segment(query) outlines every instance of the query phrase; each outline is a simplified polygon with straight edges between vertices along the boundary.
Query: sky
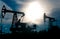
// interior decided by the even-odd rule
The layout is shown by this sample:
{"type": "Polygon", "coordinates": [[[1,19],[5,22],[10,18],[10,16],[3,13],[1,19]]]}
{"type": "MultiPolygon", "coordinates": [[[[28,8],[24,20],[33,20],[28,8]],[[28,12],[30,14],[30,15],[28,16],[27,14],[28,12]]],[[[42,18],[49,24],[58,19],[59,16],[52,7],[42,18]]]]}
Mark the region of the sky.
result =
{"type": "MultiPolygon", "coordinates": [[[[39,1],[40,4],[44,10],[44,13],[46,13],[46,15],[52,17],[56,18],[58,27],[60,27],[60,17],[59,19],[60,15],[60,0],[8,0],[10,1],[6,0],[0,0],[0,21],[1,19],[1,9],[4,4],[7,8],[8,9],[10,10],[21,11],[25,12],[24,9],[29,7],[26,6],[30,4],[29,3],[36,1],[39,1]]],[[[10,30],[12,19],[12,14],[6,14],[6,15],[3,21],[3,32],[9,33],[10,32],[9,28],[10,30]],[[6,26],[6,31],[5,29],[6,26]],[[8,17],[7,18],[7,16],[8,16],[8,17]]],[[[39,23],[41,24],[37,25],[37,31],[46,30],[48,30],[48,22],[47,22],[44,24],[43,18],[41,21],[43,21],[39,23]]],[[[1,26],[1,22],[0,24],[1,26]]],[[[54,25],[56,25],[55,23],[54,25]]],[[[39,18],[39,20],[40,20],[40,19],[39,18]]]]}

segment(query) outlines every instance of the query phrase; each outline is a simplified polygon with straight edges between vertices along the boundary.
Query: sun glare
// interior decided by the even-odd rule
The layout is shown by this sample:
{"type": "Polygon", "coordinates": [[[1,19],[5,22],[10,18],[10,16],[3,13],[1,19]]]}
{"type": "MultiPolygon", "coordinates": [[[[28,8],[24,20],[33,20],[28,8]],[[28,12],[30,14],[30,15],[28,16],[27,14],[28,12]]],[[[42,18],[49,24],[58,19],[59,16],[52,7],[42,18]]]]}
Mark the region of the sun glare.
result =
{"type": "Polygon", "coordinates": [[[27,7],[24,9],[25,15],[25,19],[28,23],[29,22],[37,24],[41,22],[41,19],[43,19],[43,15],[44,11],[42,7],[39,2],[35,1],[30,3],[29,3],[27,7]]]}

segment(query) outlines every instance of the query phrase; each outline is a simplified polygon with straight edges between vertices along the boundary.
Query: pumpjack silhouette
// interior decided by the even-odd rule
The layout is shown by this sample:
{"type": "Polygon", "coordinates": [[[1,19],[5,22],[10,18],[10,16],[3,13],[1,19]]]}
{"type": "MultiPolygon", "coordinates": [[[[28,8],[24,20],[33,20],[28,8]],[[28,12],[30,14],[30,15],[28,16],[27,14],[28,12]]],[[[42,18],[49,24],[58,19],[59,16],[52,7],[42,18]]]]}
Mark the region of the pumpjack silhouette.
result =
{"type": "Polygon", "coordinates": [[[48,16],[46,16],[45,12],[44,15],[44,22],[46,22],[47,17],[49,20],[49,26],[48,24],[49,28],[48,32],[60,32],[60,30],[56,24],[54,27],[53,22],[58,21],[56,19],[48,16]]]}
{"type": "Polygon", "coordinates": [[[57,21],[56,20],[56,19],[48,16],[47,17],[45,12],[44,15],[44,22],[46,22],[46,19],[49,19],[49,26],[52,27],[53,26],[53,22],[57,21]]]}

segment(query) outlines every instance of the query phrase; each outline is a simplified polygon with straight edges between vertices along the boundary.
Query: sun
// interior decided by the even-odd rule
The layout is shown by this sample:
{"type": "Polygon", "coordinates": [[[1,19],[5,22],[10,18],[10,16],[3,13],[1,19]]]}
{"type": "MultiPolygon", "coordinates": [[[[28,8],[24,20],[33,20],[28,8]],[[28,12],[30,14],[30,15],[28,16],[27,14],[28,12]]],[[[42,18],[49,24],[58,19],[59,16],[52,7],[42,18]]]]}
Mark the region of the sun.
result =
{"type": "Polygon", "coordinates": [[[41,22],[41,20],[43,17],[44,10],[38,1],[35,1],[30,3],[27,5],[28,6],[24,8],[25,16],[25,21],[28,22],[37,24],[41,22]]]}

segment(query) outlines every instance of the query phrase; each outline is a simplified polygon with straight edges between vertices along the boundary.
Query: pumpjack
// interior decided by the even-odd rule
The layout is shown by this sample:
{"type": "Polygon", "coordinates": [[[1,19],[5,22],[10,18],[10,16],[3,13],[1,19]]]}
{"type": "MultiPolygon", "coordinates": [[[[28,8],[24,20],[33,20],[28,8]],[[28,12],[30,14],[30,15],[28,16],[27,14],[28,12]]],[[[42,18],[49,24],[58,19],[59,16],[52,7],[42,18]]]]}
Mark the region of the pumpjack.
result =
{"type": "Polygon", "coordinates": [[[53,26],[53,22],[57,21],[55,20],[57,19],[47,16],[46,15],[44,12],[44,22],[46,22],[47,17],[49,20],[49,26],[52,27],[53,26]]]}
{"type": "MultiPolygon", "coordinates": [[[[13,32],[15,32],[18,28],[17,29],[18,25],[25,27],[26,23],[21,23],[20,21],[21,19],[18,20],[17,15],[17,14],[21,14],[22,15],[21,18],[25,16],[24,12],[20,12],[9,10],[7,10],[5,6],[4,4],[1,11],[1,15],[3,19],[5,15],[7,12],[13,13],[13,17],[11,26],[10,30],[13,32]],[[14,27],[15,25],[15,29],[14,27]]],[[[2,20],[1,18],[1,22],[2,24],[2,20]]]]}

